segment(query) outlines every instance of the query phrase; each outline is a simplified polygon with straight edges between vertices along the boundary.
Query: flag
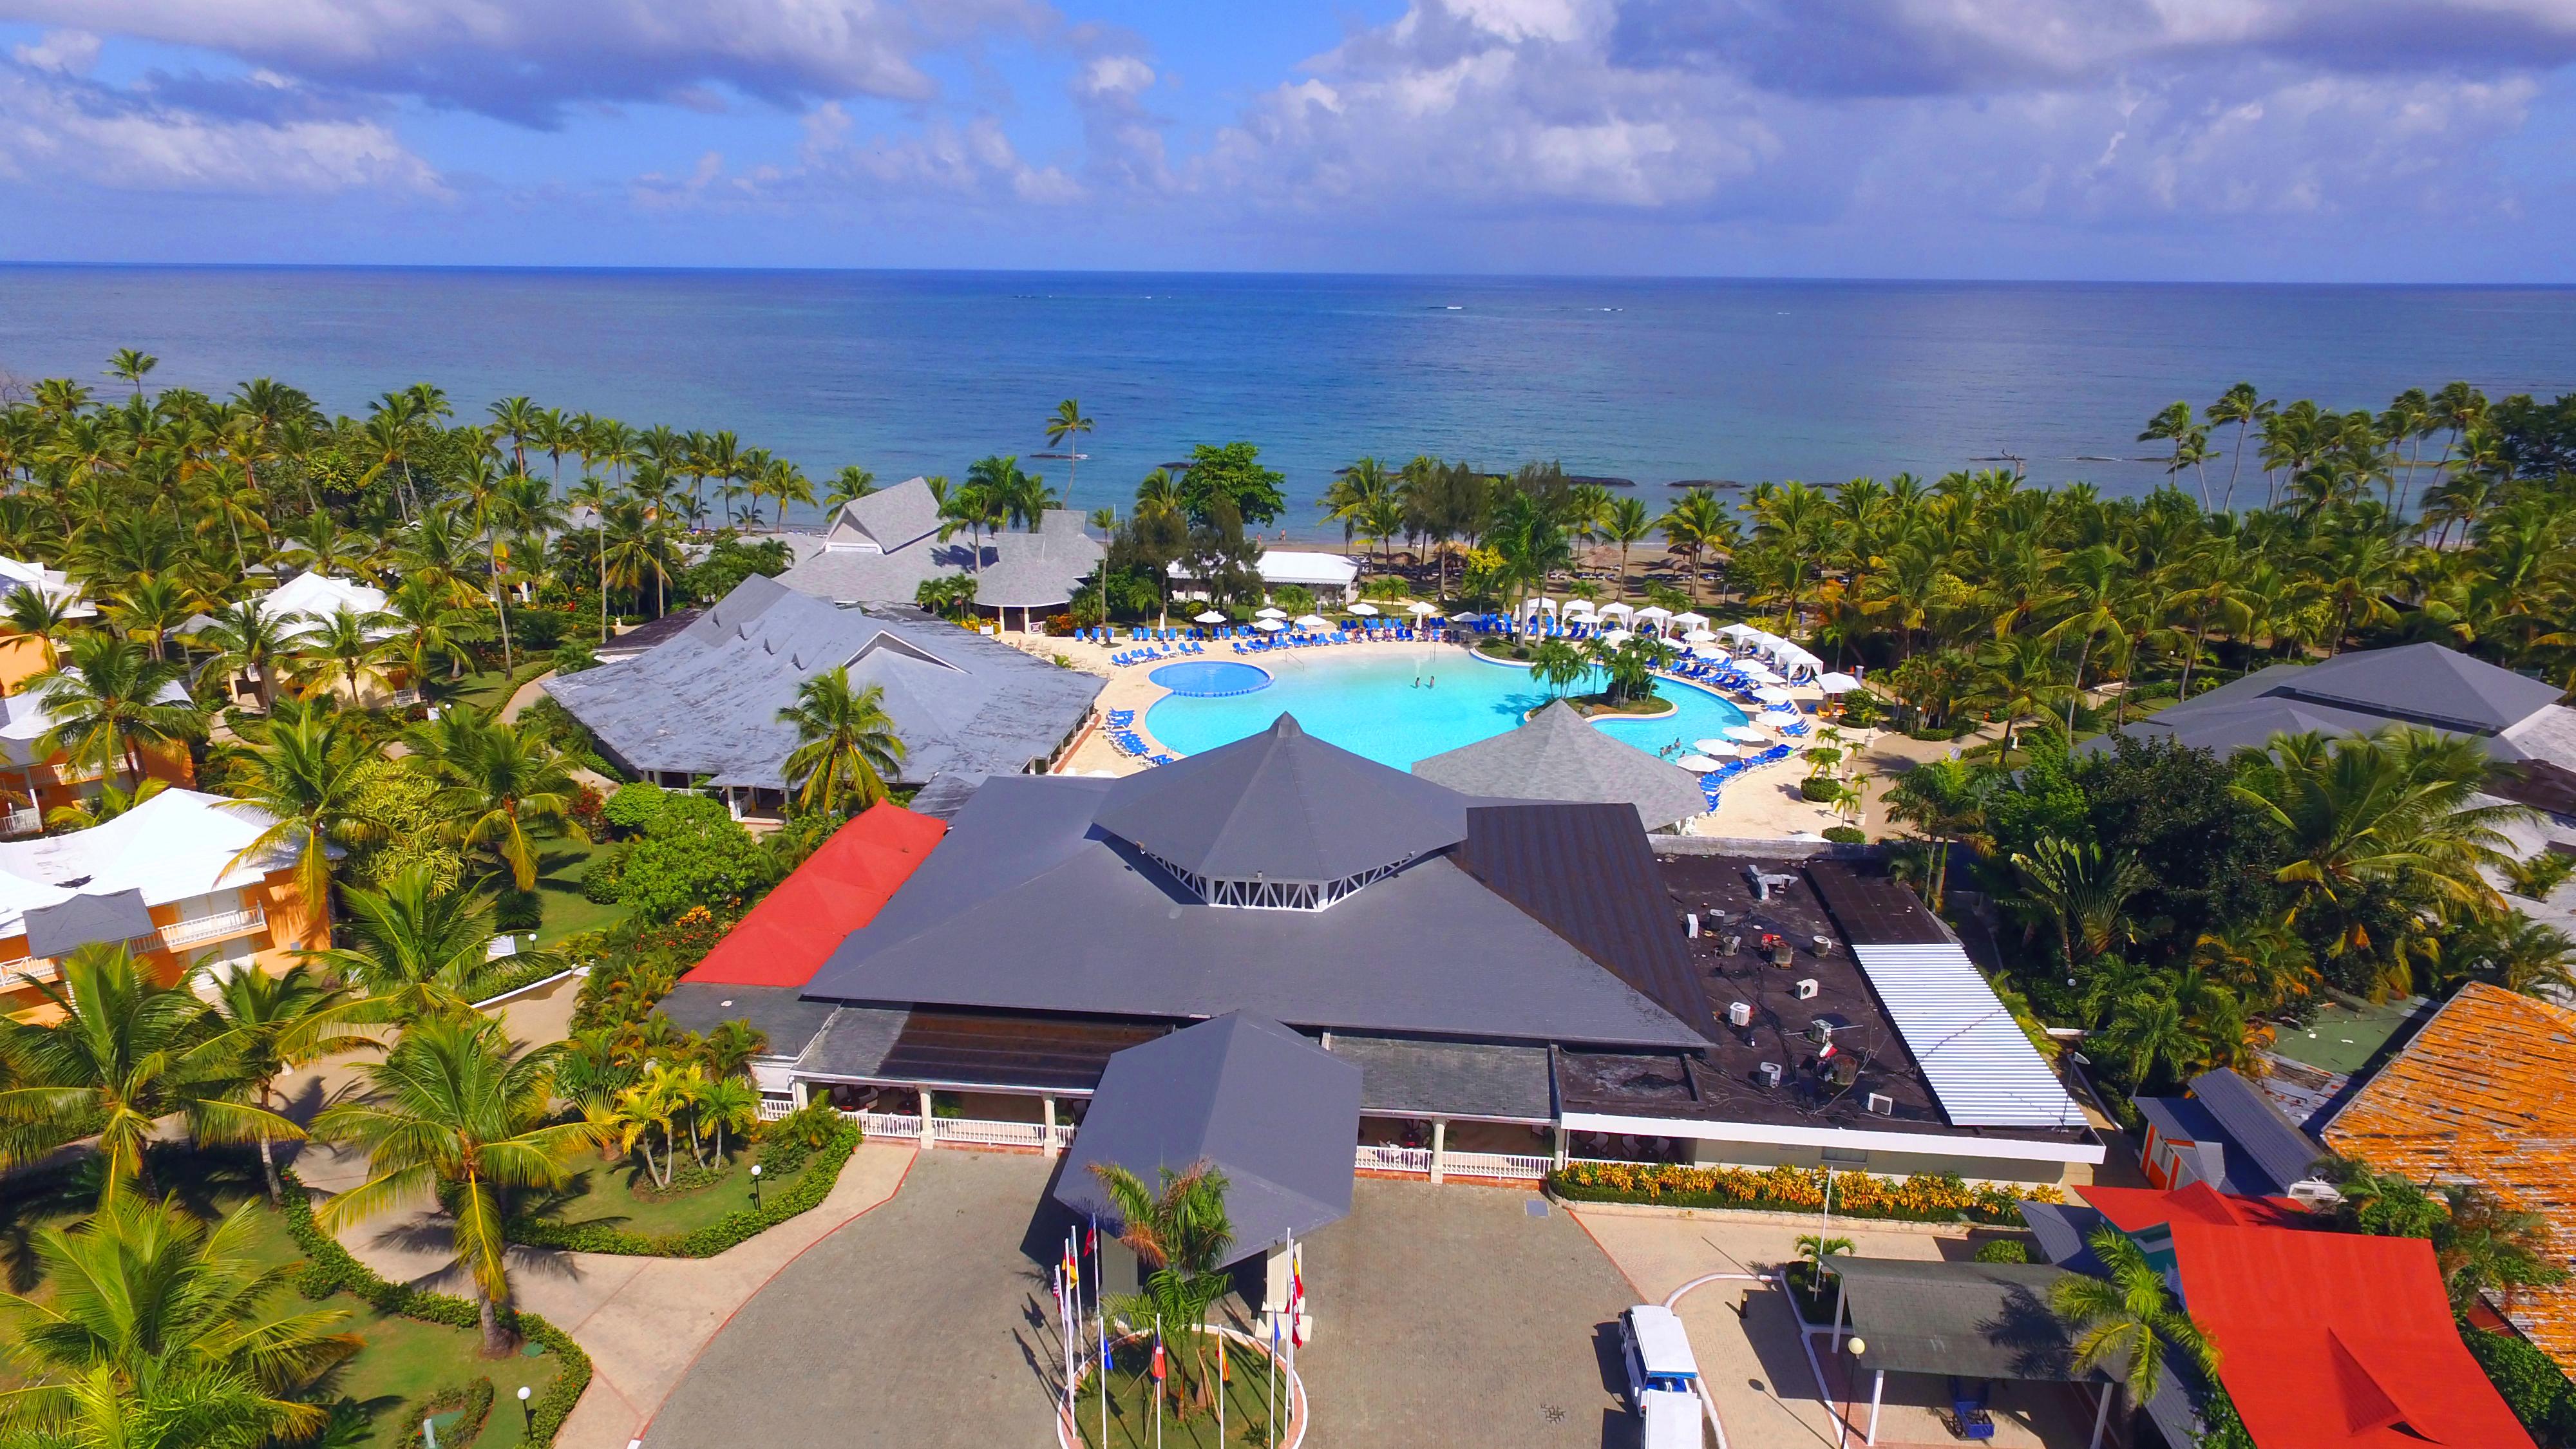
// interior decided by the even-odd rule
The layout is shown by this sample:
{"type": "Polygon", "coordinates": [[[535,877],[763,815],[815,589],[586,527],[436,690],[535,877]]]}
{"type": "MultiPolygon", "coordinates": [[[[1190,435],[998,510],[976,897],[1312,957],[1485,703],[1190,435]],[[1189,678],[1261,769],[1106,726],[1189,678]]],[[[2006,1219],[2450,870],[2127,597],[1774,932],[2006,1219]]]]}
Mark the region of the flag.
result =
{"type": "Polygon", "coordinates": [[[1291,1246],[1291,1279],[1290,1306],[1292,1314],[1301,1313],[1305,1291],[1302,1275],[1302,1246],[1291,1246]]]}
{"type": "Polygon", "coordinates": [[[1151,1377],[1159,1383],[1165,1380],[1167,1371],[1165,1351],[1158,1332],[1157,1340],[1152,1353],[1150,1368],[1151,1377]]]}
{"type": "Polygon", "coordinates": [[[1226,1343],[1223,1334],[1216,1335],[1217,1361],[1220,1383],[1230,1383],[1230,1370],[1226,1352],[1226,1343]]]}
{"type": "Polygon", "coordinates": [[[1104,1331],[1100,1344],[1104,1392],[1107,1377],[1114,1369],[1113,1345],[1110,1339],[1104,1331]]]}
{"type": "Polygon", "coordinates": [[[1078,1258],[1069,1246],[1062,1265],[1066,1283],[1070,1286],[1078,1287],[1078,1258]]]}

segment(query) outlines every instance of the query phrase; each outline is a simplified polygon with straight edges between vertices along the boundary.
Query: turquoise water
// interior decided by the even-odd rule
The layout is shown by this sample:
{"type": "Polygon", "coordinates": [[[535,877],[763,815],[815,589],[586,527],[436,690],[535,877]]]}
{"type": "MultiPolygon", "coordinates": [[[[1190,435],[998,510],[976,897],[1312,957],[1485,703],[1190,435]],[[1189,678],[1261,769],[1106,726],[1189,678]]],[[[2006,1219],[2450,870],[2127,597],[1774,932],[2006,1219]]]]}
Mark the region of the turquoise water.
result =
{"type": "Polygon", "coordinates": [[[1150,681],[1178,695],[1197,697],[1222,697],[1248,694],[1264,688],[1271,680],[1269,672],[1256,666],[1231,660],[1204,659],[1172,663],[1154,669],[1148,676],[1150,681]]]}
{"type": "MultiPolygon", "coordinates": [[[[1283,713],[1293,714],[1307,733],[1395,768],[1408,769],[1418,760],[1507,731],[1550,696],[1525,670],[1477,661],[1455,646],[1426,646],[1401,649],[1323,650],[1290,653],[1264,660],[1274,676],[1272,687],[1252,694],[1218,699],[1167,696],[1149,709],[1144,721],[1152,737],[1176,754],[1199,753],[1259,732],[1283,713]]],[[[1705,689],[1663,679],[1658,692],[1677,706],[1678,714],[1657,719],[1612,721],[1599,727],[1615,737],[1653,753],[1678,740],[1685,745],[1746,721],[1744,712],[1705,689]]]]}

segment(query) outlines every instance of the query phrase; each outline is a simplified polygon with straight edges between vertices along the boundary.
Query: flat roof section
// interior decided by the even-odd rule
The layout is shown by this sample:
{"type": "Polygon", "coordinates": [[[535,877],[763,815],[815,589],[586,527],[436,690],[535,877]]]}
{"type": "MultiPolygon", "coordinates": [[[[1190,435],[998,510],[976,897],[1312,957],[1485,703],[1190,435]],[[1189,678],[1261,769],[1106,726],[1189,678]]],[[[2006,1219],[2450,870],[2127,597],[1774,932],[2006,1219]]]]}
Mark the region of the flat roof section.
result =
{"type": "Polygon", "coordinates": [[[1362,1111],[1370,1115],[1544,1123],[1554,1119],[1549,1056],[1547,1048],[1415,1040],[1334,1033],[1326,1049],[1362,1068],[1362,1111]]]}
{"type": "Polygon", "coordinates": [[[1949,944],[1957,939],[1913,891],[1888,877],[1882,869],[1840,861],[1817,861],[1806,864],[1806,873],[1845,938],[1854,944],[1949,944]]]}
{"type": "Polygon", "coordinates": [[[662,1001],[656,1010],[682,1029],[703,1034],[727,1020],[743,1019],[768,1037],[768,1056],[793,1058],[801,1055],[835,1013],[831,1003],[803,1000],[794,987],[691,982],[683,980],[662,1001]]]}
{"type": "Polygon", "coordinates": [[[900,1080],[1088,1093],[1097,1085],[1110,1058],[1119,1051],[1169,1034],[1164,1025],[1072,1020],[1054,1018],[915,1010],[910,1015],[877,1065],[875,1075],[900,1080]]]}

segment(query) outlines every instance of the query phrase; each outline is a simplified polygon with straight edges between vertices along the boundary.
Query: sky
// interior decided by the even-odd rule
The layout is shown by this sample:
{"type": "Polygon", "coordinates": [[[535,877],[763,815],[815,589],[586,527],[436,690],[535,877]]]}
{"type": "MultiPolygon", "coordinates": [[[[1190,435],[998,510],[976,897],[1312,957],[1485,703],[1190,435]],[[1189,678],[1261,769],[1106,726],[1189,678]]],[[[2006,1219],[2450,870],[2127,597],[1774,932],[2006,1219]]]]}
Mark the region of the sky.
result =
{"type": "Polygon", "coordinates": [[[2576,0],[1349,0],[31,0],[0,0],[0,259],[23,261],[1072,269],[2405,282],[2576,282],[2576,0]]]}

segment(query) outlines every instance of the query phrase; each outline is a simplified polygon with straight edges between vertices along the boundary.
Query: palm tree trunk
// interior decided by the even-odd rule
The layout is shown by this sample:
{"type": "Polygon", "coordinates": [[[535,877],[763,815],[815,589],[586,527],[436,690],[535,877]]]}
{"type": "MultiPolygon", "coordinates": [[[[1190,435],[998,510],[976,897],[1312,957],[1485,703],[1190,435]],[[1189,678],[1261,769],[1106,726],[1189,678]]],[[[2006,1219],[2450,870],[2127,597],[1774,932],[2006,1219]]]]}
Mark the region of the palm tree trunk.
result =
{"type": "Polygon", "coordinates": [[[502,1326],[497,1303],[492,1296],[478,1288],[477,1293],[478,1318],[482,1335],[484,1357],[495,1359],[509,1357],[515,1348],[512,1338],[502,1326]]]}
{"type": "Polygon", "coordinates": [[[266,1181],[268,1194],[272,1205],[282,1202],[283,1187],[274,1156],[272,1138],[263,1131],[258,1138],[259,1151],[266,1181]]]}

